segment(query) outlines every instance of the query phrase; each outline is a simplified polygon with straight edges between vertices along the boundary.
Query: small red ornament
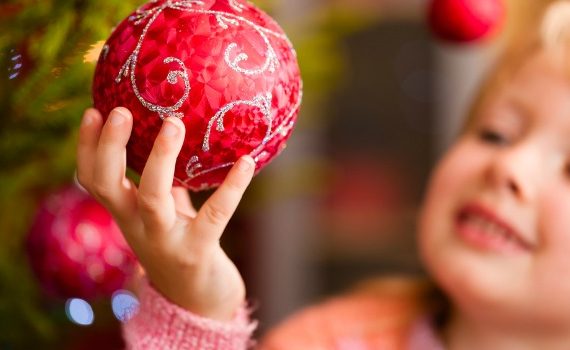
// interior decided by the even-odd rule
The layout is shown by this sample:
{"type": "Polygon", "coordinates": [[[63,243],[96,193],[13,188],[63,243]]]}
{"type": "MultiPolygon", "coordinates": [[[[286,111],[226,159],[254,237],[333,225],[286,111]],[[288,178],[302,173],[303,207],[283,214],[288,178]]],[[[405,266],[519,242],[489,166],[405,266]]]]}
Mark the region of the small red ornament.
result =
{"type": "Polygon", "coordinates": [[[26,241],[27,254],[33,271],[47,295],[63,298],[79,297],[85,299],[92,299],[99,296],[110,296],[115,291],[123,287],[127,279],[136,270],[136,260],[109,212],[85,192],[74,184],[56,192],[42,201],[26,241]]]}
{"type": "Polygon", "coordinates": [[[186,137],[176,165],[174,184],[194,190],[199,190],[217,186],[222,182],[230,168],[242,155],[249,154],[257,161],[257,172],[266,165],[283,149],[295,123],[301,101],[302,85],[295,51],[283,31],[274,20],[254,6],[241,0],[154,0],[141,7],[116,28],[104,46],[97,64],[93,86],[94,105],[105,117],[115,106],[125,106],[133,112],[134,120],[132,135],[127,147],[127,163],[137,172],[142,172],[156,136],[165,117],[172,116],[180,118],[186,126],[186,137]]]}
{"type": "Polygon", "coordinates": [[[497,30],[504,20],[505,14],[505,7],[502,0],[432,0],[429,9],[428,18],[431,29],[435,35],[444,40],[459,43],[465,43],[474,41],[482,38],[497,30]]]}

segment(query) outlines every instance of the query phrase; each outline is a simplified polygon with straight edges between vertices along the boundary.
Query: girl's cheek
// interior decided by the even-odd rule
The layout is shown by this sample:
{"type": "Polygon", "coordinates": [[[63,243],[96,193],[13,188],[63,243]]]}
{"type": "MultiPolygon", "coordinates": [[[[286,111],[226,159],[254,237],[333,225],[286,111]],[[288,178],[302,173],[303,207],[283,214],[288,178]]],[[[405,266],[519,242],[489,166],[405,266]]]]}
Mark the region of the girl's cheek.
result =
{"type": "Polygon", "coordinates": [[[540,210],[537,214],[537,233],[539,237],[539,248],[537,252],[535,268],[537,272],[536,283],[537,292],[544,296],[545,308],[551,301],[557,304],[552,306],[561,309],[565,304],[569,310],[570,306],[567,302],[570,291],[570,217],[570,193],[566,190],[558,188],[558,193],[551,188],[541,199],[540,210]]]}
{"type": "Polygon", "coordinates": [[[485,161],[484,155],[477,151],[470,142],[464,141],[456,143],[436,167],[428,186],[420,214],[420,232],[422,239],[433,238],[432,235],[440,235],[447,231],[452,224],[453,214],[461,203],[477,195],[476,191],[482,187],[481,185],[485,161]]]}
{"type": "Polygon", "coordinates": [[[420,220],[422,236],[426,236],[430,237],[434,234],[442,231],[442,227],[447,219],[449,211],[452,210],[453,203],[457,201],[456,197],[462,184],[463,174],[465,170],[462,165],[462,149],[460,145],[456,145],[439,161],[430,179],[422,207],[420,220]]]}
{"type": "Polygon", "coordinates": [[[445,192],[452,192],[468,184],[483,173],[486,156],[485,152],[479,149],[471,141],[464,141],[456,144],[444,159],[443,158],[436,171],[433,185],[445,192]]]}
{"type": "Polygon", "coordinates": [[[545,190],[541,200],[540,211],[537,216],[537,221],[539,240],[546,251],[557,251],[562,253],[570,259],[570,231],[570,185],[565,188],[556,188],[552,187],[545,190]]]}

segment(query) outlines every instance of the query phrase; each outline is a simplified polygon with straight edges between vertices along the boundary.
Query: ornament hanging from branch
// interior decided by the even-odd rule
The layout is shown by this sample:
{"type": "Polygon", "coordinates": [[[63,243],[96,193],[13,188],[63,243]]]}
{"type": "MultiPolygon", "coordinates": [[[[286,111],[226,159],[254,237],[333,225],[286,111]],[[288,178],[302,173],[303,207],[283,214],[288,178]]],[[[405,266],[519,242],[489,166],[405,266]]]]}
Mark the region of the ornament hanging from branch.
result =
{"type": "Polygon", "coordinates": [[[456,43],[469,43],[486,38],[495,33],[497,33],[505,18],[505,6],[502,0],[431,0],[428,11],[428,21],[431,31],[439,38],[445,41],[456,43]]]}
{"type": "Polygon", "coordinates": [[[27,255],[33,271],[46,294],[61,298],[83,298],[88,300],[101,296],[111,296],[115,291],[124,287],[127,280],[135,271],[137,265],[135,257],[125,241],[119,229],[109,212],[77,185],[72,184],[52,194],[42,201],[26,240],[27,255]]]}

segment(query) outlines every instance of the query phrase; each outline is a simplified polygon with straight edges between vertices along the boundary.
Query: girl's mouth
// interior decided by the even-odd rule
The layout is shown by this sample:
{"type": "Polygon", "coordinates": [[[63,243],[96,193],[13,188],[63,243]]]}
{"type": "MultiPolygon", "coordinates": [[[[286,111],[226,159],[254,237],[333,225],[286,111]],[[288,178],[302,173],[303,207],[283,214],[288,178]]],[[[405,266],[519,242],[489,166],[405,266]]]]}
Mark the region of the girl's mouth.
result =
{"type": "Polygon", "coordinates": [[[533,249],[533,245],[508,223],[490,209],[476,203],[470,203],[461,209],[456,217],[455,224],[456,231],[463,241],[476,248],[486,251],[493,251],[503,253],[513,253],[528,252],[533,249]]]}

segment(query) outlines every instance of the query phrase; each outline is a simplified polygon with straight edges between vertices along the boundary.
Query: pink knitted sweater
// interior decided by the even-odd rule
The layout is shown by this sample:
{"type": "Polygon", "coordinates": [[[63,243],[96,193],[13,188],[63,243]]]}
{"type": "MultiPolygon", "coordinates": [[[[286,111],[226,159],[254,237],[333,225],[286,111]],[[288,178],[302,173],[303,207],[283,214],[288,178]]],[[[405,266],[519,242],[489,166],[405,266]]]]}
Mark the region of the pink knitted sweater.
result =
{"type": "Polygon", "coordinates": [[[138,313],[123,325],[123,336],[127,345],[127,349],[136,350],[219,350],[240,350],[247,349],[252,346],[251,336],[257,324],[250,321],[245,306],[239,310],[232,322],[222,322],[198,316],[172,303],[166,299],[147,283],[142,283],[139,293],[140,305],[138,313]]]}
{"type": "Polygon", "coordinates": [[[242,307],[232,322],[224,322],[203,318],[177,306],[167,300],[146,282],[140,292],[140,308],[138,313],[123,326],[123,334],[129,350],[174,350],[192,349],[197,350],[243,350],[253,348],[268,350],[312,349],[355,350],[379,349],[394,350],[440,350],[444,349],[426,318],[416,313],[417,309],[400,300],[378,300],[377,295],[359,294],[334,298],[320,305],[308,308],[295,315],[274,330],[257,347],[251,337],[257,323],[249,320],[247,309],[242,307]]]}

